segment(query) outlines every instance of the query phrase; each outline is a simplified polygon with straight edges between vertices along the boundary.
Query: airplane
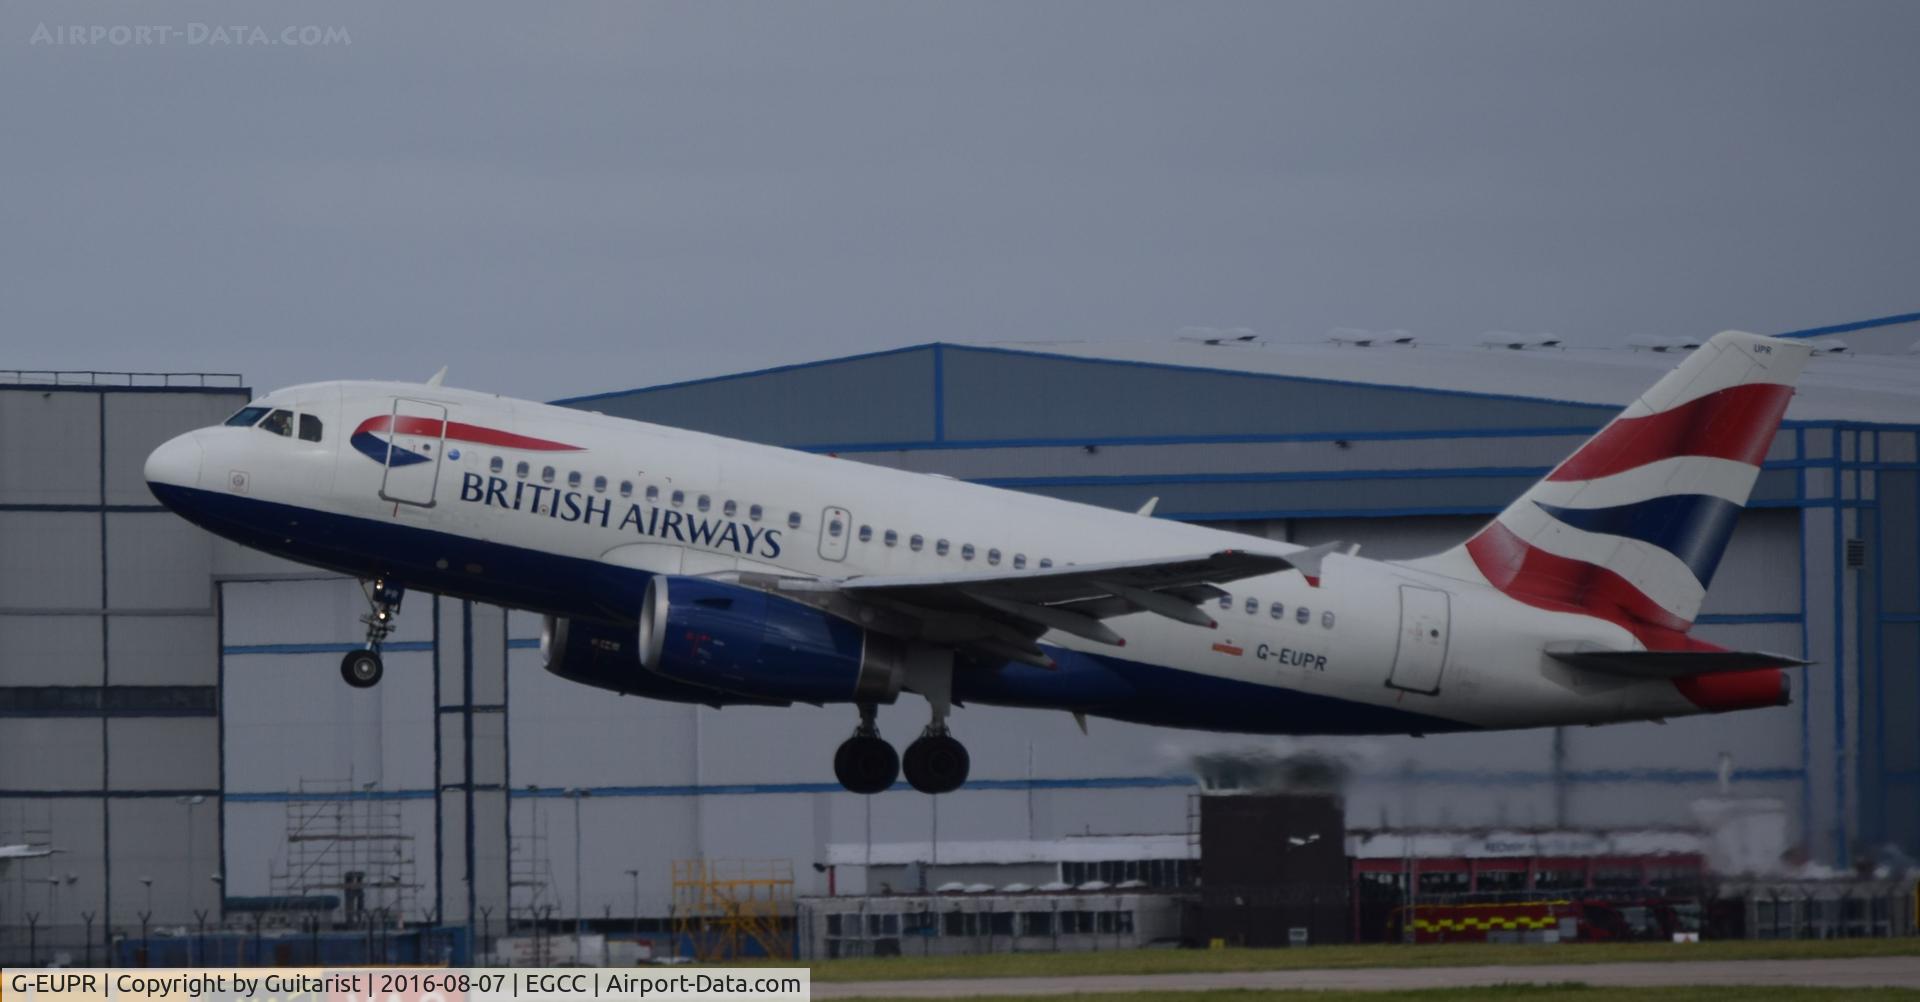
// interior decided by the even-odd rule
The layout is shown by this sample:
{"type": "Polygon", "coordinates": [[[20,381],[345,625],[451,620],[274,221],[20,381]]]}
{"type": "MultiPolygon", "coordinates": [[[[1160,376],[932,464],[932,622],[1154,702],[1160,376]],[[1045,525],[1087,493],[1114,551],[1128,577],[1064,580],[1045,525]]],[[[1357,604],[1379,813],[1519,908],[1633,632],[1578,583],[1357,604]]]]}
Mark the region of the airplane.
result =
{"type": "Polygon", "coordinates": [[[1260,734],[1415,734],[1651,720],[1788,704],[1794,657],[1722,648],[1688,634],[1811,350],[1797,342],[1727,331],[1711,338],[1465,543],[1420,560],[1368,560],[1343,543],[1304,547],[1135,513],[1103,508],[440,385],[445,370],[426,383],[335,381],[288,387],[252,401],[223,423],[168,440],[148,457],[144,475],[158,501],[192,522],[249,547],[361,579],[369,601],[364,645],[343,656],[340,674],[352,687],[374,686],[384,673],[381,651],[409,588],[541,613],[544,668],[564,679],[636,696],[719,707],[851,704],[858,722],[834,755],[835,776],[848,791],[872,795],[906,781],[928,795],[954,791],[968,779],[971,757],[947,725],[953,707],[972,703],[1045,709],[1171,727],[1260,734]],[[925,698],[930,720],[902,757],[879,733],[876,711],[905,692],[925,698]]]}

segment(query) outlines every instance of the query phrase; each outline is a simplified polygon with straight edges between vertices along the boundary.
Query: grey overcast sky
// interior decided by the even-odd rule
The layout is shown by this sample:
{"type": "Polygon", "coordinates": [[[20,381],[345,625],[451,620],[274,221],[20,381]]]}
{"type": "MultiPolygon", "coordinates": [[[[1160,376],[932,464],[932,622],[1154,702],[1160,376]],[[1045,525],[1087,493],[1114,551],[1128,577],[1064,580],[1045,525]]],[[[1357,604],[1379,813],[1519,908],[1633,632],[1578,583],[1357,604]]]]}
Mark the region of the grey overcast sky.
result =
{"type": "Polygon", "coordinates": [[[1317,339],[1331,327],[1406,328],[1433,340],[1470,340],[1484,330],[1550,331],[1583,343],[1741,327],[1770,332],[1920,309],[1920,2],[1122,2],[532,2],[216,3],[4,0],[0,19],[0,368],[241,370],[257,388],[330,377],[423,377],[448,362],[456,384],[545,399],[930,341],[1165,338],[1185,326],[1248,327],[1277,340],[1317,339]],[[266,45],[237,26],[343,29],[330,45],[266,45]]]}

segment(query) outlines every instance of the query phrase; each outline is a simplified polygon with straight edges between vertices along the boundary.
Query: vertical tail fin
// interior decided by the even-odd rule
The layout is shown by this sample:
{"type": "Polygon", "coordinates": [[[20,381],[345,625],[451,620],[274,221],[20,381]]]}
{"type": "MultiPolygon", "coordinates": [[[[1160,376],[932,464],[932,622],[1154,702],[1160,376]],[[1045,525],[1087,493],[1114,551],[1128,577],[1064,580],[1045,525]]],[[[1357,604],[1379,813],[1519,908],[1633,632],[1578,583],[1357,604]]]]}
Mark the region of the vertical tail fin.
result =
{"type": "Polygon", "coordinates": [[[1725,331],[1709,340],[1465,544],[1435,559],[1435,567],[1480,576],[1508,595],[1530,604],[1601,616],[1636,630],[1685,632],[1692,624],[1791,397],[1792,385],[1812,350],[1804,343],[1725,331]]]}

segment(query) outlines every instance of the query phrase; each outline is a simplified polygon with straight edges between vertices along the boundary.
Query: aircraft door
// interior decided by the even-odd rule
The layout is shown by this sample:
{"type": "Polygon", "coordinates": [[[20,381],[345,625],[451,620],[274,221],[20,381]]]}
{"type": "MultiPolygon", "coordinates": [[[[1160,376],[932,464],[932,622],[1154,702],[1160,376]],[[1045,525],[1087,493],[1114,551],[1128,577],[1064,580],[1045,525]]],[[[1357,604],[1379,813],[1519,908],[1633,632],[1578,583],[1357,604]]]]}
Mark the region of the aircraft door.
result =
{"type": "Polygon", "coordinates": [[[385,469],[379,495],[384,500],[421,507],[433,507],[445,443],[447,410],[444,406],[426,402],[396,398],[386,432],[385,469]]]}
{"type": "Polygon", "coordinates": [[[1450,600],[1447,592],[1403,584],[1400,588],[1400,625],[1394,661],[1387,684],[1392,687],[1423,694],[1438,694],[1447,657],[1450,619],[1450,600]]]}
{"type": "Polygon", "coordinates": [[[820,557],[832,561],[842,561],[847,554],[850,537],[853,531],[850,513],[844,508],[829,506],[823,510],[819,550],[820,557]]]}

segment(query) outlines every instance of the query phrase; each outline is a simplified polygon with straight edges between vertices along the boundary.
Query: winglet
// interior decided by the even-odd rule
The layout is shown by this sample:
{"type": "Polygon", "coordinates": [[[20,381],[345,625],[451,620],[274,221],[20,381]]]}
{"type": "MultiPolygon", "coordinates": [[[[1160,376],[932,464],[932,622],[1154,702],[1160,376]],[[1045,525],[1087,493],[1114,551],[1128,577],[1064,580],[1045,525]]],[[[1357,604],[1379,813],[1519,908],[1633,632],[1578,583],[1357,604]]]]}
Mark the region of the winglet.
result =
{"type": "Polygon", "coordinates": [[[1358,551],[1360,545],[1339,541],[1335,541],[1317,545],[1285,556],[1285,559],[1301,572],[1311,586],[1318,587],[1324,559],[1333,554],[1350,554],[1358,551]]]}
{"type": "Polygon", "coordinates": [[[1135,512],[1139,517],[1151,517],[1156,507],[1159,500],[1159,496],[1152,496],[1135,512]]]}
{"type": "Polygon", "coordinates": [[[449,366],[443,365],[434,375],[428,379],[425,385],[431,387],[438,387],[442,385],[444,379],[448,372],[449,366]]]}

